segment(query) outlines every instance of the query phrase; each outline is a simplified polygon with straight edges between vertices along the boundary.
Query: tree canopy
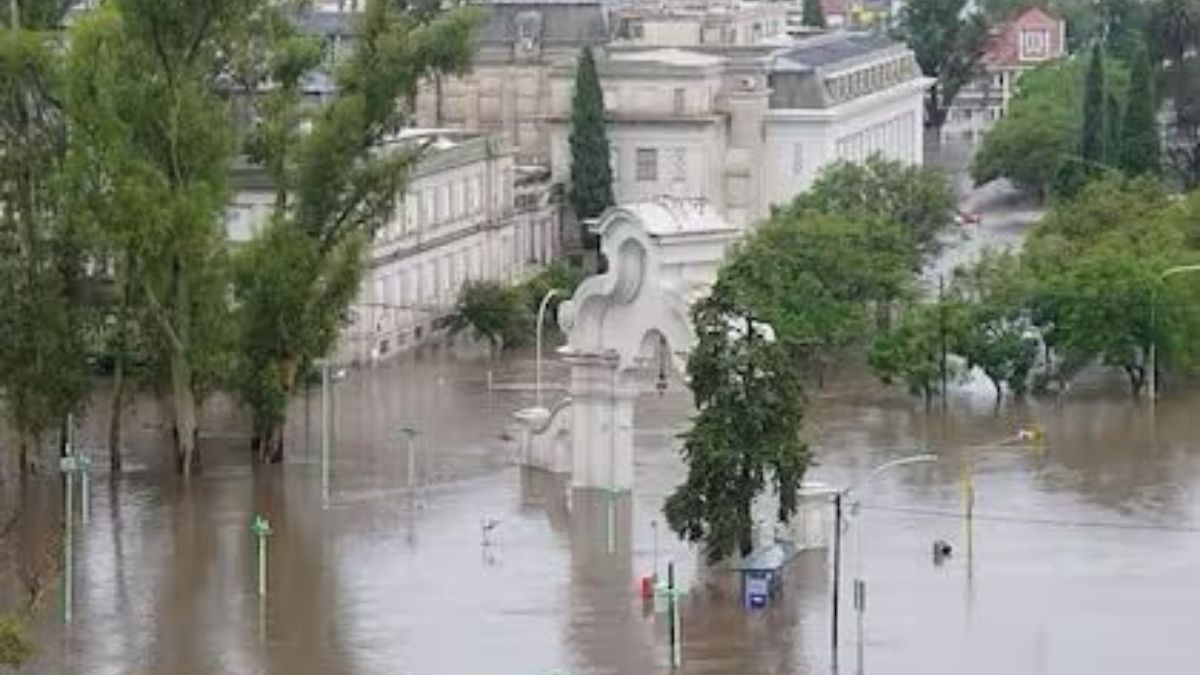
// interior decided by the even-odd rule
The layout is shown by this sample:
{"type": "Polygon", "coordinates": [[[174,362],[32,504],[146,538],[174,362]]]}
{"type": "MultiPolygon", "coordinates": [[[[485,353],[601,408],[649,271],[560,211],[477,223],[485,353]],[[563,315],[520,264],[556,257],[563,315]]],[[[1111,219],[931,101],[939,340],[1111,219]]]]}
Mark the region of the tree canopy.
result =
{"type": "Polygon", "coordinates": [[[911,0],[902,7],[899,18],[898,34],[914,52],[917,61],[925,75],[937,79],[926,95],[926,121],[929,126],[938,129],[944,124],[948,110],[961,89],[978,75],[978,64],[986,45],[989,23],[984,12],[972,10],[967,0],[911,0]]]}
{"type": "Polygon", "coordinates": [[[614,204],[610,150],[604,118],[604,99],[591,47],[583,47],[577,62],[569,140],[571,159],[571,176],[568,199],[576,216],[581,220],[598,217],[605,209],[614,204]]]}
{"type": "MultiPolygon", "coordinates": [[[[971,174],[977,185],[1003,177],[1043,197],[1051,194],[1064,165],[1079,155],[1084,115],[1084,80],[1089,60],[1072,59],[1045,64],[1022,76],[1018,91],[1010,102],[1007,114],[995,123],[985,135],[972,163],[971,174]]],[[[1118,61],[1109,58],[1103,66],[1104,82],[1119,107],[1125,105],[1129,83],[1128,70],[1118,61]]],[[[1103,97],[1099,109],[1104,110],[1103,97]]]]}

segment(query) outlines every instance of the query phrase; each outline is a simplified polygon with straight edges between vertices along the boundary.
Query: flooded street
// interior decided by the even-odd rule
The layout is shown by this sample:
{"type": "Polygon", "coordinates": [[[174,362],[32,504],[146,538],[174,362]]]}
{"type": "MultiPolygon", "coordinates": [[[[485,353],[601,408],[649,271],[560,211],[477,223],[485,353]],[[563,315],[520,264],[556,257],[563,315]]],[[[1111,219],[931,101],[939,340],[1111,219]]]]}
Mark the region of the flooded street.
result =
{"type": "MultiPolygon", "coordinates": [[[[828,561],[823,551],[804,552],[793,567],[781,605],[754,615],[740,609],[730,572],[698,572],[695,553],[653,525],[665,495],[683,477],[673,438],[686,424],[689,403],[681,387],[643,397],[638,409],[636,492],[617,504],[611,552],[605,498],[578,498],[569,509],[562,480],[511,466],[511,444],[501,437],[507,412],[531,401],[532,364],[525,357],[494,363],[492,392],[487,391],[487,365],[436,354],[371,371],[352,371],[338,386],[340,444],[335,447],[330,508],[322,508],[318,465],[297,439],[293,460],[283,467],[252,471],[232,447],[187,488],[148,470],[94,485],[91,523],[77,530],[75,622],[64,629],[55,588],[37,629],[43,655],[26,673],[668,673],[666,616],[644,607],[635,594],[637,578],[674,557],[686,591],[681,601],[684,673],[830,673],[828,561]],[[268,598],[256,598],[251,515],[262,512],[272,521],[268,598]],[[400,423],[418,426],[418,494],[409,496],[400,423]],[[483,547],[481,520],[499,520],[483,547]]],[[[942,412],[926,413],[899,393],[881,392],[865,376],[845,378],[815,399],[810,428],[819,463],[809,477],[837,486],[855,483],[881,462],[927,448],[940,455],[936,464],[900,468],[873,481],[846,537],[844,582],[861,574],[869,586],[863,650],[864,673],[1190,673],[1200,553],[1200,453],[1191,419],[1200,397],[1176,395],[1161,401],[1152,426],[1148,407],[1121,398],[1119,383],[1081,386],[1075,400],[1010,405],[995,414],[985,388],[963,392],[942,412]],[[1044,450],[962,448],[987,445],[1035,422],[1048,432],[1044,450]],[[975,518],[968,557],[962,498],[962,466],[969,459],[975,467],[975,518]],[[943,566],[932,564],[929,546],[941,538],[956,548],[943,566]]],[[[857,671],[857,623],[847,598],[843,605],[841,671],[857,671]]],[[[30,497],[49,510],[59,503],[58,485],[35,483],[30,497]]],[[[42,537],[54,535],[58,516],[39,519],[42,537]]],[[[564,371],[555,363],[546,379],[561,383],[564,371]]]]}
{"type": "MultiPolygon", "coordinates": [[[[534,363],[526,352],[491,362],[432,348],[370,369],[350,370],[334,385],[328,496],[321,490],[321,391],[315,387],[292,404],[285,465],[252,468],[243,421],[217,400],[207,410],[203,433],[205,470],[186,486],[165,467],[164,435],[155,406],[141,402],[128,425],[127,473],[113,480],[104,472],[103,420],[84,419],[81,443],[94,451],[90,523],[75,518],[73,622],[62,621],[63,584],[48,586],[34,629],[40,656],[21,672],[44,674],[191,674],[637,675],[670,672],[667,615],[637,596],[638,580],[674,562],[681,583],[682,673],[831,674],[831,557],[824,548],[802,552],[789,568],[783,595],[773,607],[752,614],[741,608],[734,573],[700,566],[696,550],[671,536],[661,516],[663,500],[685,475],[676,451],[692,410],[682,383],[640,396],[635,421],[635,488],[632,495],[572,494],[563,478],[517,466],[512,412],[534,403],[534,363]],[[267,596],[256,594],[257,549],[249,525],[257,513],[270,519],[267,596]]],[[[1200,393],[1170,389],[1156,408],[1128,399],[1121,379],[1082,377],[1067,399],[1008,401],[996,408],[987,383],[966,383],[930,412],[900,391],[882,389],[869,375],[848,367],[812,396],[806,429],[817,461],[807,478],[836,487],[857,485],[882,463],[922,452],[936,453],[937,461],[888,470],[855,493],[844,540],[838,672],[889,675],[1105,675],[1193,673],[1200,555],[1200,393]],[[855,577],[866,582],[866,610],[859,620],[850,601],[855,577]],[[1019,429],[1044,428],[1043,443],[1013,442],[1019,429]],[[939,566],[930,554],[938,539],[954,549],[939,566]],[[964,498],[968,481],[975,495],[969,522],[964,498]]],[[[18,569],[36,568],[61,542],[62,492],[58,478],[46,476],[3,492],[22,506],[0,591],[6,608],[21,600],[18,569]]],[[[1037,213],[1002,190],[964,192],[964,203],[984,214],[981,227],[952,237],[947,258],[926,280],[990,246],[1016,243],[1037,213]]],[[[567,367],[553,358],[545,364],[546,402],[562,397],[567,367]]]]}

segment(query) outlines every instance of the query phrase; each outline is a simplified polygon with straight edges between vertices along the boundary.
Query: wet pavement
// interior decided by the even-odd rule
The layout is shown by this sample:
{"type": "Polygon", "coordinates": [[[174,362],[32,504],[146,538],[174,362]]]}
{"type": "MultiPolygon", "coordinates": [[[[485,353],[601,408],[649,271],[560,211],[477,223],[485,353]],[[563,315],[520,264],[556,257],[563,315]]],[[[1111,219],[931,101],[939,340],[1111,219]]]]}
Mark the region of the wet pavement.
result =
{"type": "MultiPolygon", "coordinates": [[[[533,364],[526,353],[491,362],[434,349],[367,370],[351,370],[336,386],[329,505],[323,505],[319,466],[320,396],[314,389],[292,408],[287,465],[253,469],[239,419],[217,400],[207,408],[205,471],[186,486],[163,468],[162,434],[153,405],[141,404],[130,425],[129,472],[114,480],[100,471],[93,485],[91,522],[75,532],[75,621],[63,625],[59,585],[48,591],[35,628],[41,656],[22,672],[51,674],[358,673],[545,675],[552,673],[633,675],[670,672],[666,616],[636,597],[637,578],[674,561],[685,592],[680,599],[683,673],[830,674],[830,561],[824,548],[803,553],[792,563],[782,598],[768,611],[741,610],[731,572],[699,566],[696,552],[667,533],[660,512],[663,499],[685,474],[675,452],[691,409],[681,384],[640,398],[636,421],[636,484],[633,496],[571,495],[563,479],[514,466],[509,413],[533,402],[533,364]],[[268,595],[257,598],[251,517],[261,512],[270,518],[268,595]],[[409,490],[409,448],[416,470],[409,490]]],[[[817,461],[808,478],[835,486],[855,485],[883,462],[928,450],[938,461],[889,470],[860,491],[844,544],[839,672],[899,675],[1105,675],[1193,673],[1200,588],[1200,439],[1193,416],[1200,407],[1200,393],[1173,389],[1156,408],[1127,399],[1121,379],[1093,376],[1074,385],[1069,398],[1008,402],[996,409],[986,383],[967,383],[933,411],[851,367],[813,394],[807,425],[817,461]],[[867,599],[861,630],[849,598],[852,578],[866,579],[867,599]],[[1045,443],[1022,448],[1011,436],[1036,424],[1046,429],[1045,443]],[[964,517],[964,476],[970,474],[975,496],[971,527],[964,517]],[[930,546],[940,538],[955,549],[942,565],[933,564],[930,546]]],[[[0,596],[10,608],[21,591],[10,574],[53,552],[61,525],[61,489],[54,479],[34,479],[20,496],[24,515],[10,535],[0,596]]],[[[987,211],[979,239],[1017,237],[1025,222],[1018,207],[987,211]]],[[[550,401],[567,375],[561,363],[549,362],[545,376],[550,401]]],[[[94,447],[104,426],[88,419],[82,442],[94,447]]]]}

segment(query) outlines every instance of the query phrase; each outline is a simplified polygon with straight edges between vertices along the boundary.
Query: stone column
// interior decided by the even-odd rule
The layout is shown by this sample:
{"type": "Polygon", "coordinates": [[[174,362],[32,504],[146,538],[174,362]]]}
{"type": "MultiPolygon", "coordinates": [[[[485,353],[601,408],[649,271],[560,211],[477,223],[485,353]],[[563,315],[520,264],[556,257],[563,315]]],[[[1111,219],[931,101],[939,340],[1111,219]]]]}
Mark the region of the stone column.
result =
{"type": "Polygon", "coordinates": [[[575,354],[566,359],[571,366],[572,430],[572,487],[629,490],[633,484],[633,415],[637,392],[636,380],[629,373],[622,370],[615,354],[575,354]]]}

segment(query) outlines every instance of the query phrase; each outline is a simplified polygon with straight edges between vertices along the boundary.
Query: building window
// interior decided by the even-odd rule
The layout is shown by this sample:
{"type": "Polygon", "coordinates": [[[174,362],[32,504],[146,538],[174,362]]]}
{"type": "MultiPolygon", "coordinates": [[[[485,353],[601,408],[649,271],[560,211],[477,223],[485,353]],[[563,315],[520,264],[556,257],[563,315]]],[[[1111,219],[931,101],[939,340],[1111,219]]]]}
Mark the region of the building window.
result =
{"type": "Polygon", "coordinates": [[[670,161],[671,182],[682,183],[686,181],[687,170],[686,163],[686,148],[675,148],[671,150],[670,161]]]}
{"type": "Polygon", "coordinates": [[[650,182],[657,181],[658,167],[658,163],[657,150],[653,148],[638,148],[636,152],[636,180],[640,182],[650,182]]]}
{"type": "Polygon", "coordinates": [[[610,165],[611,177],[613,184],[617,184],[620,178],[620,149],[614,146],[610,148],[610,165]]]}
{"type": "Polygon", "coordinates": [[[792,170],[793,176],[799,176],[803,174],[804,169],[803,144],[799,143],[793,144],[792,170]]]}
{"type": "Polygon", "coordinates": [[[1048,55],[1049,43],[1049,31],[1045,29],[1027,29],[1021,31],[1020,38],[1020,58],[1023,60],[1040,59],[1044,58],[1048,55]]]}
{"type": "Polygon", "coordinates": [[[685,90],[682,88],[675,88],[673,94],[673,110],[676,115],[682,115],[685,111],[685,90]]]}
{"type": "Polygon", "coordinates": [[[462,196],[459,190],[457,183],[451,183],[448,187],[449,200],[450,206],[449,210],[451,219],[459,216],[461,212],[461,202],[462,196]]]}

